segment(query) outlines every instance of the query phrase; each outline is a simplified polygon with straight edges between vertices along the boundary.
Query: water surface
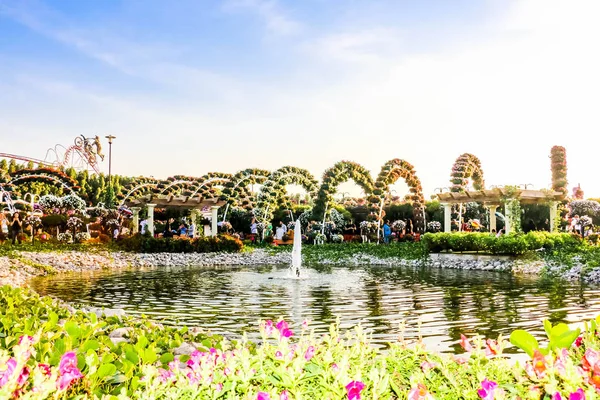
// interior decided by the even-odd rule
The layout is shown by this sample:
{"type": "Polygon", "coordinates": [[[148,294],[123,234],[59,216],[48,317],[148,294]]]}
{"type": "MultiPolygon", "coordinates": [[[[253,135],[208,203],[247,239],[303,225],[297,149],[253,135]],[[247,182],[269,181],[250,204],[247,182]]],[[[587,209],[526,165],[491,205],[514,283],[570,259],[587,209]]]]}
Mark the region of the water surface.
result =
{"type": "Polygon", "coordinates": [[[173,324],[200,326],[235,339],[245,330],[253,337],[259,319],[276,319],[281,316],[291,321],[297,330],[304,318],[310,320],[313,327],[323,332],[340,316],[342,330],[360,323],[372,334],[374,343],[383,347],[402,333],[407,340],[421,337],[430,349],[444,352],[457,350],[460,333],[496,338],[500,334],[508,336],[513,329],[527,329],[539,338],[545,337],[541,320],[548,318],[553,322],[579,323],[600,314],[599,287],[513,276],[507,273],[481,271],[398,267],[330,267],[322,266],[305,269],[301,280],[293,279],[285,267],[262,266],[258,267],[167,267],[70,273],[33,279],[31,285],[39,293],[58,297],[69,302],[100,307],[121,308],[131,315],[144,315],[173,324]],[[407,328],[402,332],[399,325],[403,320],[407,328]]]}

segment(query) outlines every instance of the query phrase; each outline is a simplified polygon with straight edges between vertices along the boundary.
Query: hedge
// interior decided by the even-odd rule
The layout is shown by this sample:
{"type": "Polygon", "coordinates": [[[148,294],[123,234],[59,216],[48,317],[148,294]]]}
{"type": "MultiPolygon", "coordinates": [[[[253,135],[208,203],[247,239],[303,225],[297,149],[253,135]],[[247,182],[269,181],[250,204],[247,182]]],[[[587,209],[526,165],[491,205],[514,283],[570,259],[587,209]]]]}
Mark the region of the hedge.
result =
{"type": "Polygon", "coordinates": [[[116,242],[116,246],[120,249],[126,251],[146,253],[159,253],[163,252],[176,253],[197,253],[220,252],[237,252],[241,251],[243,247],[243,243],[238,239],[228,235],[220,235],[216,237],[201,237],[193,239],[185,238],[156,238],[145,235],[137,234],[127,238],[120,239],[116,242]]]}
{"type": "Polygon", "coordinates": [[[422,236],[421,240],[429,252],[433,253],[446,252],[473,252],[486,253],[498,255],[521,255],[527,252],[543,249],[548,249],[560,248],[566,250],[571,250],[583,245],[583,240],[575,235],[560,233],[538,232],[537,231],[524,234],[515,234],[503,235],[499,237],[489,233],[476,233],[472,232],[452,233],[428,233],[422,236]]]}

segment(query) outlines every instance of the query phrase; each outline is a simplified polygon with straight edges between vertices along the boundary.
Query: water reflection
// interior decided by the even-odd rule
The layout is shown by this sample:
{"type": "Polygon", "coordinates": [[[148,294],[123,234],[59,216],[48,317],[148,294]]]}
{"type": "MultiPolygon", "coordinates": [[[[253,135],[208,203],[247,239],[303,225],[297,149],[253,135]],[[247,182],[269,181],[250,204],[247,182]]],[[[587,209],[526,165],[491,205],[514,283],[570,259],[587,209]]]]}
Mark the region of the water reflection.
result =
{"type": "Polygon", "coordinates": [[[460,334],[496,337],[500,334],[507,335],[516,328],[528,329],[541,339],[544,335],[541,319],[548,318],[553,322],[579,323],[600,313],[600,301],[596,287],[519,277],[503,273],[424,268],[354,267],[316,267],[307,269],[303,280],[291,279],[287,267],[262,266],[258,267],[170,267],[72,273],[34,279],[31,286],[40,293],[53,295],[71,302],[122,309],[133,315],[145,314],[172,324],[185,324],[209,328],[215,332],[235,337],[245,330],[254,335],[258,319],[275,319],[283,315],[297,327],[307,317],[319,331],[324,331],[339,315],[342,328],[349,328],[360,322],[372,333],[374,342],[382,346],[398,338],[400,322],[405,321],[407,328],[403,336],[409,339],[421,338],[431,349],[442,351],[457,350],[460,334]]]}

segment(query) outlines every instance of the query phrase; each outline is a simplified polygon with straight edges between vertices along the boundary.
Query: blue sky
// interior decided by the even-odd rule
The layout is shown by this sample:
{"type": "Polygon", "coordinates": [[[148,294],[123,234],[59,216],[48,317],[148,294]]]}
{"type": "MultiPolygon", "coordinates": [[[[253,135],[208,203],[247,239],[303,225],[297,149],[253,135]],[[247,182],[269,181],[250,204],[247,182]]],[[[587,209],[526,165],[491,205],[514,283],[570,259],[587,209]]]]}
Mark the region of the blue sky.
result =
{"type": "Polygon", "coordinates": [[[287,164],[307,168],[317,176],[339,159],[351,159],[364,165],[377,175],[379,167],[390,158],[402,158],[414,164],[428,193],[447,183],[452,162],[464,151],[480,156],[489,184],[531,183],[544,188],[550,183],[548,153],[554,143],[567,146],[571,183],[581,183],[587,195],[600,195],[600,186],[587,164],[594,157],[597,140],[600,79],[596,39],[600,32],[593,18],[600,10],[595,0],[351,1],[304,0],[144,1],[0,0],[0,115],[1,151],[40,158],[56,143],[70,143],[76,135],[116,134],[113,165],[116,173],[165,177],[175,174],[201,175],[209,171],[233,172],[251,166],[274,169],[287,164]]]}

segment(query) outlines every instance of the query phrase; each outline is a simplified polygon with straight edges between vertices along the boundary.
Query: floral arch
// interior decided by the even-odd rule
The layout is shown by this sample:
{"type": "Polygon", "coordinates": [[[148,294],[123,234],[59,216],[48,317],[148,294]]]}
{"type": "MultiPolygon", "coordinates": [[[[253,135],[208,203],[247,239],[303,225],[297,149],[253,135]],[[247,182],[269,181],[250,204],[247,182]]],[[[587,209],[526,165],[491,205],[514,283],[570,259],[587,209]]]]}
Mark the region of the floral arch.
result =
{"type": "Polygon", "coordinates": [[[385,197],[389,190],[389,186],[395,183],[400,179],[403,179],[409,187],[411,194],[410,198],[413,202],[413,206],[416,232],[421,233],[425,231],[424,205],[425,203],[423,192],[420,180],[417,176],[413,165],[401,159],[392,159],[384,164],[374,185],[374,188],[369,199],[372,208],[374,212],[378,213],[379,209],[384,205],[385,197]]]}
{"type": "Polygon", "coordinates": [[[73,194],[79,189],[77,182],[63,172],[62,171],[50,168],[40,168],[36,169],[21,169],[9,174],[9,178],[8,185],[16,186],[32,182],[43,182],[58,185],[67,192],[73,194]]]}
{"type": "Polygon", "coordinates": [[[374,183],[369,171],[359,164],[354,162],[346,161],[340,161],[326,171],[323,176],[323,181],[319,190],[312,215],[317,220],[322,220],[336,192],[339,185],[351,179],[364,190],[365,193],[368,197],[373,191],[374,187],[374,183]]]}
{"type": "Polygon", "coordinates": [[[468,185],[469,179],[472,179],[473,187],[477,190],[483,190],[485,185],[480,160],[476,156],[466,153],[458,157],[453,166],[450,180],[452,184],[450,191],[455,192],[465,192],[468,185]]]}
{"type": "Polygon", "coordinates": [[[290,166],[285,166],[273,172],[263,184],[261,191],[258,196],[257,208],[259,213],[258,217],[262,220],[268,220],[272,219],[274,209],[276,208],[278,201],[282,199],[286,194],[286,186],[292,184],[301,185],[312,198],[316,195],[318,188],[318,184],[314,177],[307,170],[290,166]]]}

